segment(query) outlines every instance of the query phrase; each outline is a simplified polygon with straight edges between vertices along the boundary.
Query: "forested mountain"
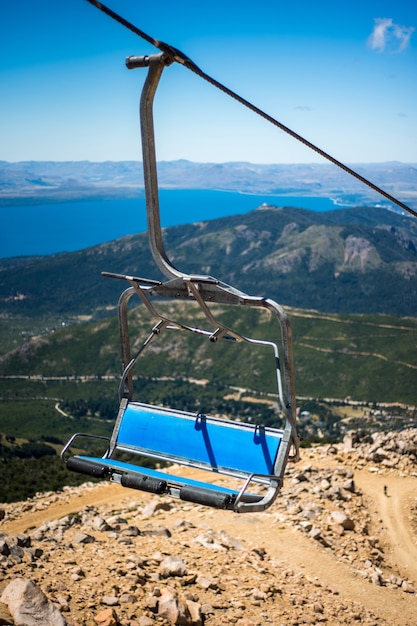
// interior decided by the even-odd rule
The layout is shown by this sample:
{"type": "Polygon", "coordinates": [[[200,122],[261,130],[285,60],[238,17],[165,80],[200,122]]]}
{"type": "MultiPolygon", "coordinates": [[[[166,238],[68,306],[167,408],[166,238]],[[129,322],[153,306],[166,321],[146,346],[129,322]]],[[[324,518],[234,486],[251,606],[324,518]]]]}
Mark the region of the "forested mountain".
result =
{"type": "MultiPolygon", "coordinates": [[[[417,308],[417,219],[376,207],[363,207],[319,213],[301,209],[263,205],[251,213],[164,229],[165,244],[173,263],[183,271],[198,274],[209,274],[252,295],[270,297],[284,305],[333,313],[385,313],[402,316],[415,316],[417,308]]],[[[157,279],[161,277],[151,257],[146,233],[141,233],[79,251],[48,256],[0,260],[0,313],[3,317],[53,315],[63,320],[79,315],[100,316],[116,303],[123,284],[118,281],[101,278],[101,271],[108,271],[157,279]]]]}
{"type": "MultiPolygon", "coordinates": [[[[211,275],[249,294],[273,298],[288,309],[294,336],[296,388],[300,410],[306,415],[300,426],[305,444],[316,439],[335,441],[351,428],[391,430],[415,427],[415,365],[417,282],[417,219],[395,212],[367,206],[321,213],[296,208],[263,205],[250,213],[164,229],[165,246],[175,266],[188,273],[211,275]],[[390,410],[377,406],[384,402],[398,404],[390,410]]],[[[118,298],[127,283],[100,277],[106,271],[163,280],[150,254],[147,233],[140,233],[79,251],[48,256],[0,259],[0,437],[6,498],[22,499],[42,488],[57,489],[68,481],[55,454],[73,431],[107,434],[117,411],[117,388],[121,368],[118,325],[115,313],[118,298]]],[[[210,413],[237,415],[276,425],[276,414],[264,398],[275,383],[275,370],[263,355],[242,352],[232,356],[226,351],[234,342],[193,344],[201,335],[186,337],[180,348],[175,341],[185,333],[169,333],[167,343],[152,345],[137,368],[135,386],[143,400],[190,410],[204,410],[210,413]],[[235,390],[246,390],[241,398],[235,390]],[[224,344],[224,353],[217,350],[224,344]]],[[[251,336],[268,330],[267,321],[256,318],[254,310],[235,307],[219,314],[226,316],[225,324],[251,336]]],[[[153,324],[142,305],[130,312],[130,325],[137,338],[149,333],[153,324]]],[[[192,303],[182,301],[165,304],[184,324],[196,325],[192,303]]]]}

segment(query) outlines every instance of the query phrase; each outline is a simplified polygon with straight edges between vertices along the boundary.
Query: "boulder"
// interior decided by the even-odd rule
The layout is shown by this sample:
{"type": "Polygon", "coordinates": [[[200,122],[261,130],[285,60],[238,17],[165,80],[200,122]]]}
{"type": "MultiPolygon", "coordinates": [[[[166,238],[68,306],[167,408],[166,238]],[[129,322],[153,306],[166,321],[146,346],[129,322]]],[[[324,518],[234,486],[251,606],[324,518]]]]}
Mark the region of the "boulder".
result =
{"type": "Polygon", "coordinates": [[[67,623],[60,612],[54,604],[50,602],[41,589],[30,580],[24,579],[15,579],[9,583],[3,592],[0,601],[7,605],[10,612],[13,617],[16,626],[67,626],[67,623]]]}

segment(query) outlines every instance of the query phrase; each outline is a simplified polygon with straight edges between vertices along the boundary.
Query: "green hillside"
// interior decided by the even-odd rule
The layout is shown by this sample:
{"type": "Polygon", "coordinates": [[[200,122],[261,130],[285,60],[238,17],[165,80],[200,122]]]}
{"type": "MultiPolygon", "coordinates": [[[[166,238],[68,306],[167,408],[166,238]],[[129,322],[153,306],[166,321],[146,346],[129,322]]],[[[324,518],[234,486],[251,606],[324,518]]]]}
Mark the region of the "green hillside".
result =
{"type": "MultiPolygon", "coordinates": [[[[364,207],[321,214],[299,209],[264,206],[248,214],[164,230],[166,247],[175,265],[187,272],[210,274],[250,294],[271,297],[286,307],[292,321],[294,339],[297,406],[303,414],[299,427],[304,446],[316,441],[338,441],[347,430],[401,429],[417,425],[416,403],[417,291],[417,228],[415,220],[389,211],[364,207]]],[[[75,431],[110,435],[117,409],[118,383],[121,371],[118,322],[113,316],[122,285],[119,281],[101,278],[102,270],[160,279],[151,257],[146,234],[139,234],[70,254],[0,260],[0,470],[2,474],[0,501],[23,499],[41,490],[57,489],[84,479],[65,470],[57,457],[64,443],[75,431]]],[[[134,370],[136,398],[188,410],[219,414],[277,426],[281,423],[273,405],[275,362],[269,349],[233,342],[212,343],[202,336],[170,330],[155,339],[134,370]]],[[[216,306],[214,315],[243,335],[274,340],[276,329],[264,311],[216,306]]],[[[206,324],[202,314],[191,302],[157,303],[175,320],[191,326],[206,324]]],[[[136,350],[154,325],[140,305],[129,313],[136,350]]]]}
{"type": "MultiPolygon", "coordinates": [[[[83,480],[82,476],[66,472],[58,457],[64,443],[75,431],[110,435],[117,411],[118,382],[121,371],[119,352],[119,331],[116,317],[99,321],[69,326],[33,339],[0,359],[0,468],[3,477],[0,489],[0,501],[11,501],[32,496],[38,491],[59,489],[66,484],[76,484],[83,480]]],[[[310,416],[299,423],[304,446],[315,441],[338,441],[350,427],[366,430],[403,428],[417,425],[417,411],[400,405],[416,405],[416,368],[417,319],[375,315],[332,315],[290,308],[295,344],[297,406],[310,416]],[[383,402],[395,404],[388,411],[379,408],[383,402]],[[363,407],[359,412],[352,401],[361,402],[363,407]]],[[[224,415],[279,426],[281,421],[273,408],[274,363],[269,350],[235,342],[211,342],[205,337],[173,330],[157,338],[139,361],[134,372],[135,397],[152,403],[167,404],[176,408],[224,415]]],[[[275,330],[265,311],[230,309],[218,305],[212,308],[216,316],[242,334],[262,338],[273,338],[275,330]]],[[[172,318],[185,324],[205,326],[202,314],[192,303],[157,303],[172,318]]],[[[130,311],[129,321],[136,350],[154,325],[142,305],[130,311]]]]}
{"type": "MultiPolygon", "coordinates": [[[[416,369],[417,319],[375,315],[332,315],[300,310],[290,310],[295,346],[296,387],[298,396],[337,398],[345,398],[373,402],[402,402],[412,404],[417,402],[416,369]]],[[[95,380],[118,378],[120,370],[118,323],[115,317],[97,322],[71,326],[37,338],[0,359],[0,373],[2,384],[10,384],[12,379],[7,377],[23,377],[19,395],[31,393],[26,377],[32,382],[47,380],[50,386],[54,379],[62,384],[64,379],[95,380]]],[[[213,343],[192,334],[171,331],[154,342],[138,363],[137,375],[156,378],[171,377],[177,379],[208,379],[214,383],[241,387],[266,393],[274,389],[274,372],[271,355],[263,349],[241,344],[222,342],[213,343]]],[[[266,312],[223,308],[218,305],[213,310],[225,323],[243,334],[260,338],[274,336],[275,330],[266,312]]],[[[162,309],[186,325],[204,324],[201,312],[190,303],[178,302],[160,305],[162,309]]],[[[130,313],[136,348],[150,331],[153,323],[140,305],[130,313]]],[[[58,398],[61,392],[54,390],[58,398]]]]}

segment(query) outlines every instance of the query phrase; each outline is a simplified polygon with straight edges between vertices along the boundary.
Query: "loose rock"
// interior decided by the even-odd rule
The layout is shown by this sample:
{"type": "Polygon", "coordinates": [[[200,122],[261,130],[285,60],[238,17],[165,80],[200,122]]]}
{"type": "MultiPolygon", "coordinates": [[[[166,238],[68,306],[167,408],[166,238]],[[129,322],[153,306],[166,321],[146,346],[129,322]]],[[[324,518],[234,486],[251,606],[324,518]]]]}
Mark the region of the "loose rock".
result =
{"type": "Polygon", "coordinates": [[[2,594],[0,601],[6,604],[17,625],[24,626],[66,626],[66,622],[58,609],[48,599],[39,587],[29,580],[23,579],[15,579],[7,585],[2,594]]]}

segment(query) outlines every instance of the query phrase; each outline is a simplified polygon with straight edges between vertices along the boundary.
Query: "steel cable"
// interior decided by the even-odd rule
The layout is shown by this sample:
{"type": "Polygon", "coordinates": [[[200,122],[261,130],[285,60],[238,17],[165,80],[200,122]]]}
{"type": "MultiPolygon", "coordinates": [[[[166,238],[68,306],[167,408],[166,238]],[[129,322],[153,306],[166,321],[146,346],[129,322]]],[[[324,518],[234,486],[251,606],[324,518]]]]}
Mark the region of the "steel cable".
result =
{"type": "Polygon", "coordinates": [[[351,168],[277,120],[206,73],[202,70],[186,55],[176,48],[162,41],[152,37],[125,19],[97,0],[86,0],[91,4],[143,39],[171,57],[175,61],[179,63],[218,89],[281,130],[358,180],[404,210],[416,217],[417,217],[417,212],[351,168]]]}

